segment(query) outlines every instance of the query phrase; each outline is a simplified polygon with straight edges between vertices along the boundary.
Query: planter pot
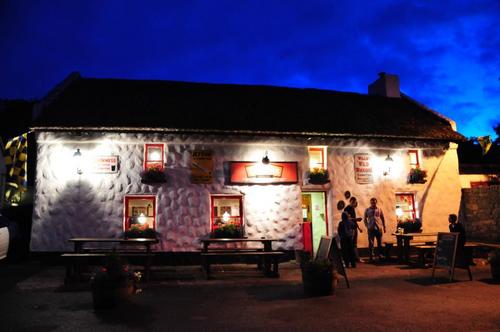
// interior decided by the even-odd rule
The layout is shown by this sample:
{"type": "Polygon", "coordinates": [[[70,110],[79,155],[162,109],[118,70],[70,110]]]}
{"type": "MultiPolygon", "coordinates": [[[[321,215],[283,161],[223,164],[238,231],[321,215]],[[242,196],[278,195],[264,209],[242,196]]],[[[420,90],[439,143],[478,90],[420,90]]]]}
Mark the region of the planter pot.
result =
{"type": "Polygon", "coordinates": [[[91,286],[92,296],[94,309],[98,310],[101,309],[111,308],[128,301],[133,294],[134,290],[134,285],[133,280],[129,279],[123,280],[108,280],[92,281],[91,286]]]}
{"type": "Polygon", "coordinates": [[[302,274],[304,293],[307,296],[326,296],[334,294],[334,284],[333,271],[323,271],[319,272],[315,271],[308,271],[303,268],[302,274]]]}

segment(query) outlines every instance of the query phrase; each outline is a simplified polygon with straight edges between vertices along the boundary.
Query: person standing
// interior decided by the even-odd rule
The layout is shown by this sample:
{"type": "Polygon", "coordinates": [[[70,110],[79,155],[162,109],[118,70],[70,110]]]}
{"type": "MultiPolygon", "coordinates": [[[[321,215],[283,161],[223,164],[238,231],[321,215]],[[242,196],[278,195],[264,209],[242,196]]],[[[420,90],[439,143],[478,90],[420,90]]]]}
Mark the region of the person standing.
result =
{"type": "Polygon", "coordinates": [[[362,233],[362,229],[359,226],[358,222],[362,220],[362,218],[356,218],[356,213],[355,209],[358,205],[357,200],[354,196],[350,198],[349,203],[350,204],[345,207],[344,211],[348,214],[349,218],[354,224],[355,225],[353,238],[353,246],[354,250],[355,258],[357,262],[360,262],[359,254],[357,246],[358,231],[359,229],[359,233],[362,233]]]}
{"type": "Polygon", "coordinates": [[[449,228],[450,232],[454,232],[459,233],[458,240],[458,244],[457,246],[459,250],[462,250],[466,242],[466,238],[465,229],[462,223],[461,223],[457,221],[458,219],[456,214],[450,214],[448,219],[449,223],[449,228]]]}
{"type": "Polygon", "coordinates": [[[354,231],[356,227],[355,223],[351,220],[347,212],[342,212],[341,218],[342,218],[338,226],[338,234],[340,238],[342,255],[344,260],[345,266],[349,267],[350,264],[354,269],[356,266],[356,257],[354,251],[353,241],[354,231]]]}
{"type": "Polygon", "coordinates": [[[377,207],[377,198],[370,198],[370,206],[365,210],[364,217],[364,223],[368,231],[369,249],[369,260],[373,262],[374,248],[374,239],[378,240],[377,241],[378,253],[379,260],[382,256],[382,230],[385,234],[386,231],[384,214],[382,210],[377,207]]]}

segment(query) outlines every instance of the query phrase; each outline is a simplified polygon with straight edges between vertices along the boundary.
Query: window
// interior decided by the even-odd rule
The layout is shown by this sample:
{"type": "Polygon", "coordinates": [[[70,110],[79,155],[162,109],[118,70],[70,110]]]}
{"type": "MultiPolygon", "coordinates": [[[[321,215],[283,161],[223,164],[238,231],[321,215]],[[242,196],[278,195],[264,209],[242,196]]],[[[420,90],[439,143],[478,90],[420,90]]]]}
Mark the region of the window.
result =
{"type": "Polygon", "coordinates": [[[124,231],[129,230],[131,226],[137,226],[143,228],[150,228],[155,229],[156,225],[156,196],[152,195],[129,195],[125,196],[124,203],[124,231]]]}
{"type": "Polygon", "coordinates": [[[419,168],[420,166],[419,151],[417,150],[410,150],[408,151],[410,167],[413,168],[419,168]]]}
{"type": "Polygon", "coordinates": [[[313,168],[326,169],[326,163],[325,159],[326,153],[326,147],[310,147],[308,148],[309,156],[310,170],[311,170],[315,169],[313,168]]]}
{"type": "Polygon", "coordinates": [[[144,168],[146,170],[153,168],[157,168],[163,172],[164,166],[164,144],[145,144],[144,168]]]}
{"type": "Polygon", "coordinates": [[[234,224],[242,228],[243,221],[242,196],[236,195],[212,195],[211,198],[211,232],[217,228],[227,224],[234,224]]]}
{"type": "Polygon", "coordinates": [[[414,221],[418,217],[416,209],[416,206],[414,198],[414,194],[410,193],[401,193],[396,195],[396,211],[397,221],[399,222],[410,221],[408,220],[414,221]]]}

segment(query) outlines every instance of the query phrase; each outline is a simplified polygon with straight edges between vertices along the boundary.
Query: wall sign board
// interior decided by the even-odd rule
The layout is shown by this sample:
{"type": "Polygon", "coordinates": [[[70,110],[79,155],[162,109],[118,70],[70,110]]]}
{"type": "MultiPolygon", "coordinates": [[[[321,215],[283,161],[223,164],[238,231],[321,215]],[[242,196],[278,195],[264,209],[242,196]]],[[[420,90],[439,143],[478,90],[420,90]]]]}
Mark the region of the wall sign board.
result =
{"type": "Polygon", "coordinates": [[[118,156],[98,156],[93,159],[91,163],[91,172],[94,173],[101,173],[106,174],[104,173],[110,174],[119,172],[118,171],[118,156]]]}
{"type": "Polygon", "coordinates": [[[230,180],[231,184],[294,184],[298,183],[298,173],[297,162],[272,162],[266,165],[259,162],[230,162],[230,180]]]}
{"type": "Polygon", "coordinates": [[[361,184],[369,184],[373,183],[373,174],[372,155],[367,153],[363,153],[359,154],[354,154],[354,170],[356,183],[361,184]]]}

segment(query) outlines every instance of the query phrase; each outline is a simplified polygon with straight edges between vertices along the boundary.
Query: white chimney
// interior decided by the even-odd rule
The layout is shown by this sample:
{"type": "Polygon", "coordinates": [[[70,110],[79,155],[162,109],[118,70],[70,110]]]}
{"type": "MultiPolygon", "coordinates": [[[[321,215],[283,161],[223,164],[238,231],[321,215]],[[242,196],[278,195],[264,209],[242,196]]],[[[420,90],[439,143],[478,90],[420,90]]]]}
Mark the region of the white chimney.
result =
{"type": "Polygon", "coordinates": [[[401,98],[400,91],[399,76],[391,74],[387,74],[384,72],[379,73],[379,78],[368,86],[368,95],[377,95],[394,98],[401,98]]]}

